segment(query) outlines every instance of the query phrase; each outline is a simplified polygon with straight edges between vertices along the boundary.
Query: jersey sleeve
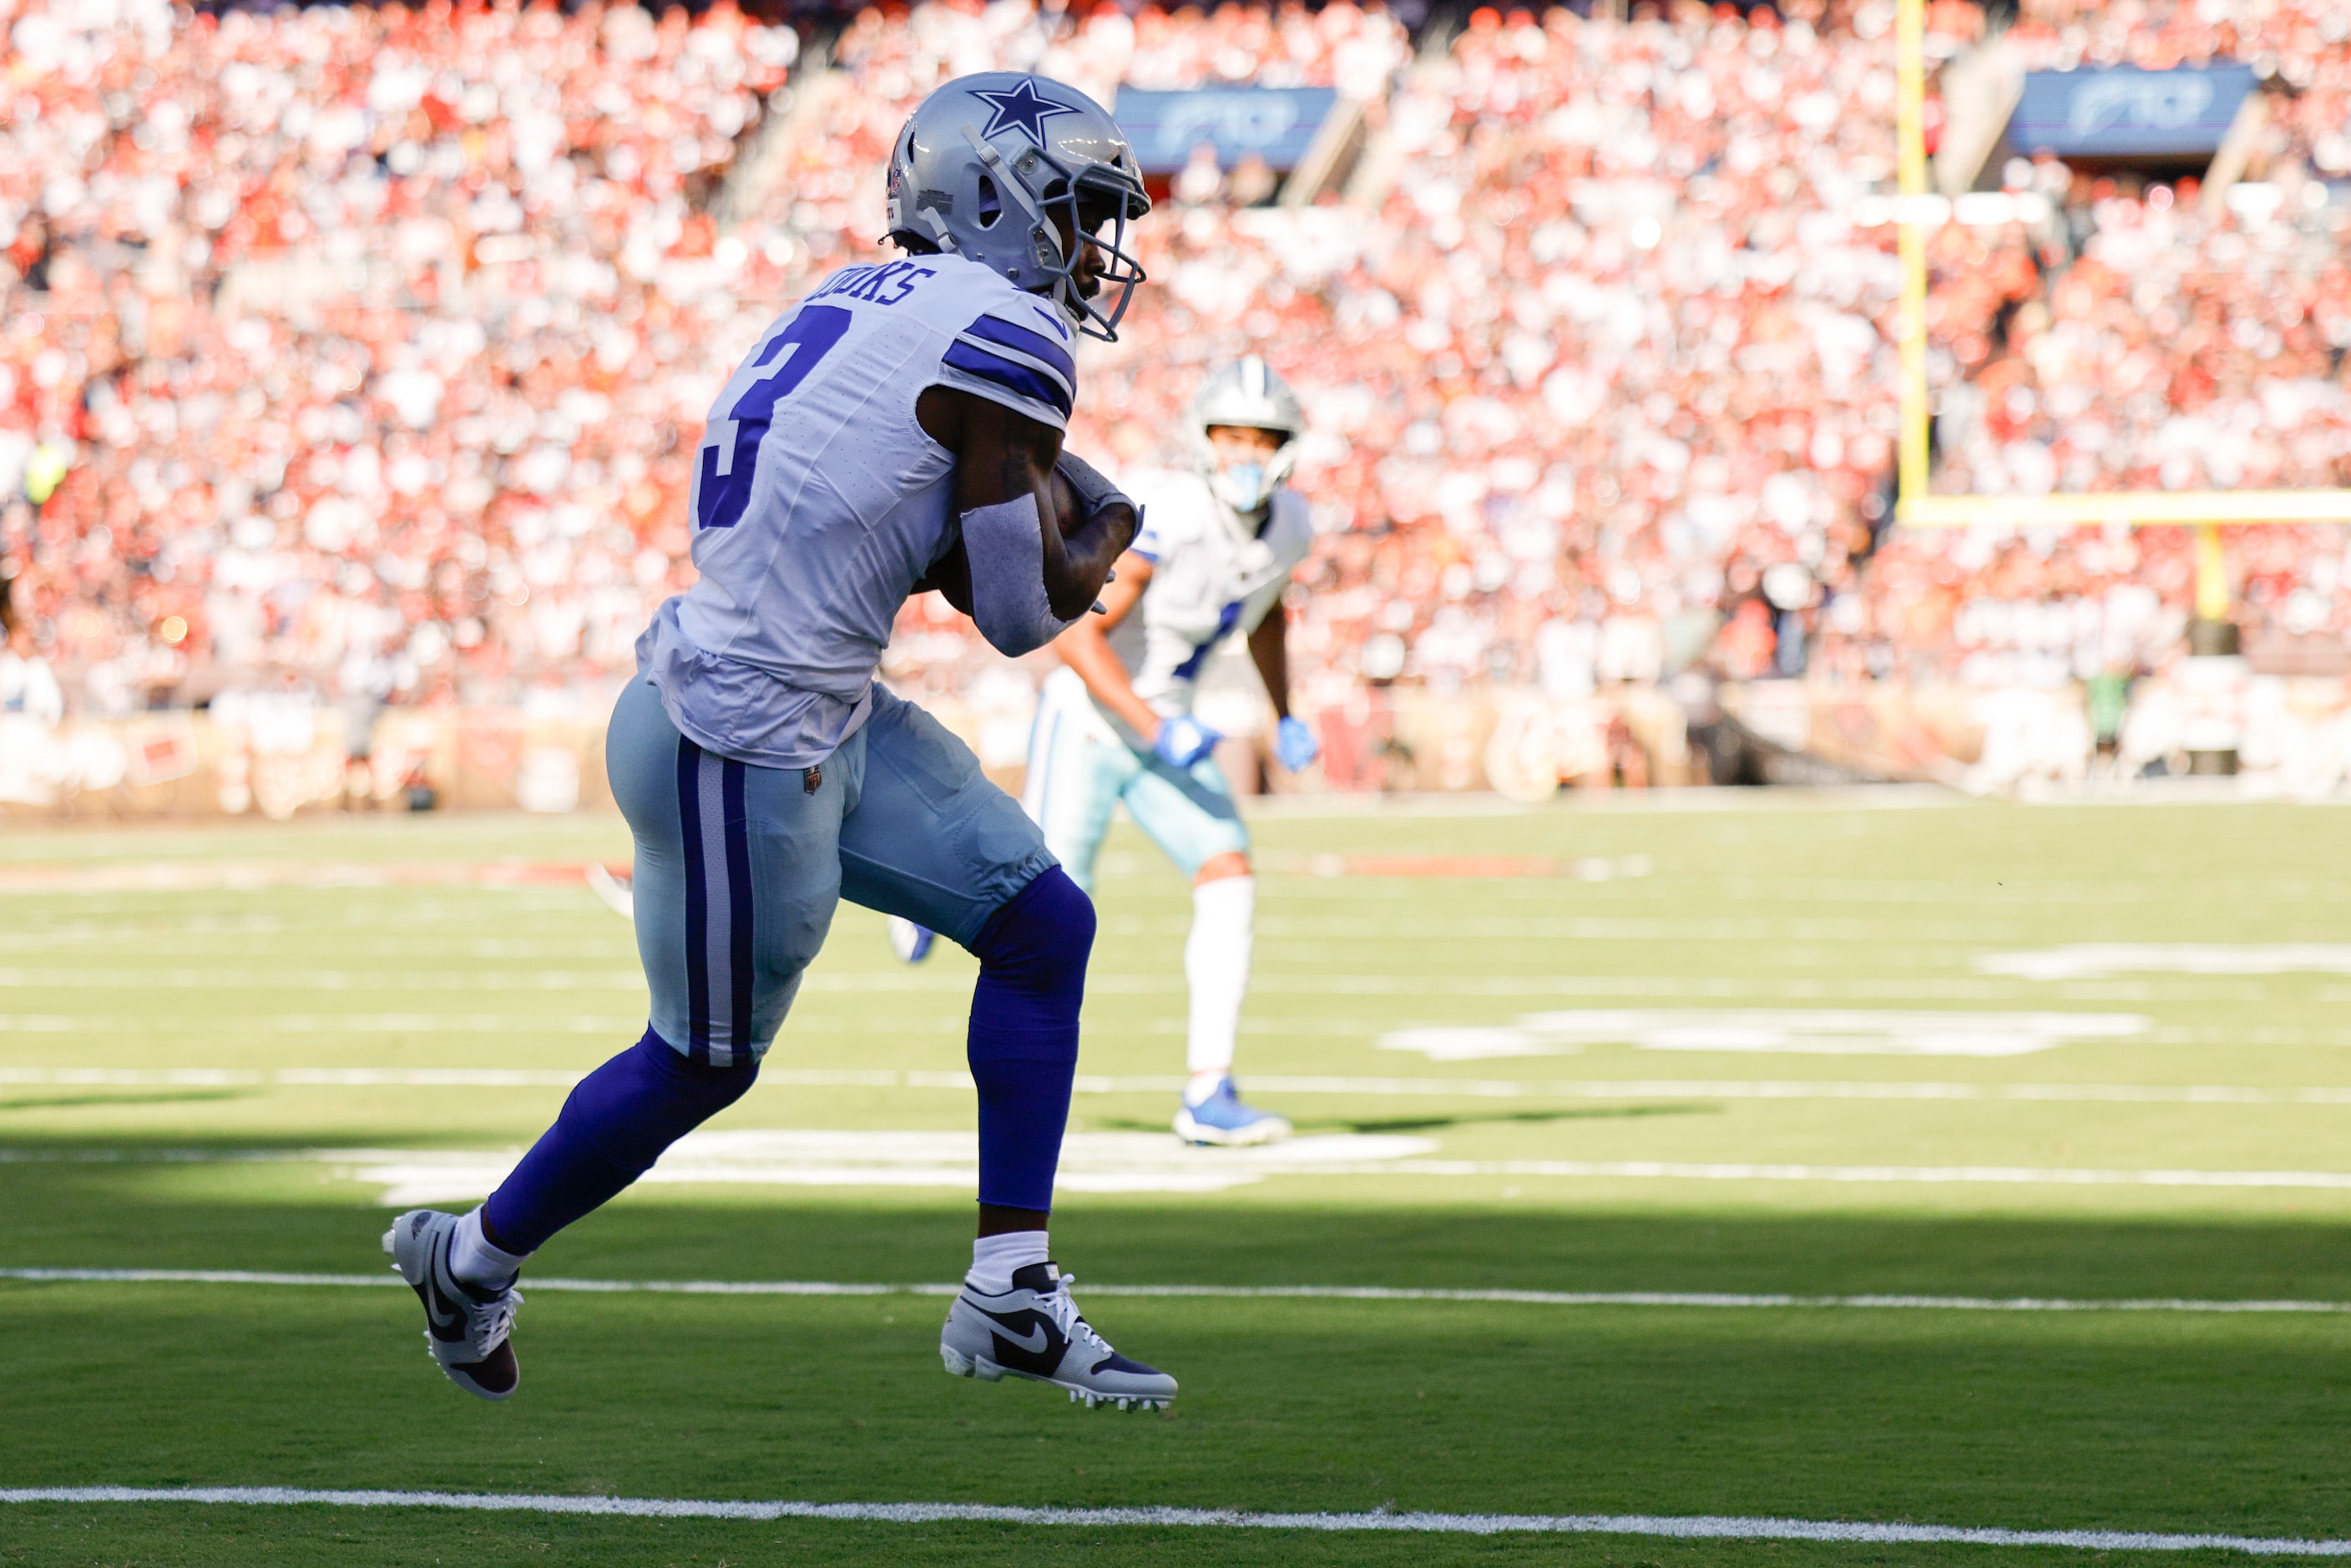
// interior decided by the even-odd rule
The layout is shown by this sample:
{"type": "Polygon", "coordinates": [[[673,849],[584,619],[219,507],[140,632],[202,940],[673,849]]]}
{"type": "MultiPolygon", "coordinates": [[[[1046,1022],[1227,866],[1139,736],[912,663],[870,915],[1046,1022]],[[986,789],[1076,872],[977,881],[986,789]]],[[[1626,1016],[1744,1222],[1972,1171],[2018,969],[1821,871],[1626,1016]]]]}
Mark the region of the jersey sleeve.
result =
{"type": "Polygon", "coordinates": [[[1075,398],[1075,364],[1067,330],[1054,317],[1050,304],[1007,288],[994,298],[982,298],[968,308],[968,320],[946,323],[955,334],[943,353],[935,382],[978,395],[1053,428],[1066,430],[1075,398]]]}
{"type": "Polygon", "coordinates": [[[1196,524],[1198,508],[1197,485],[1189,476],[1151,470],[1128,478],[1125,488],[1137,503],[1142,516],[1138,531],[1128,549],[1155,564],[1171,550],[1178,547],[1196,524]]]}
{"type": "Polygon", "coordinates": [[[1147,499],[1139,504],[1139,524],[1137,531],[1128,548],[1129,551],[1155,565],[1165,551],[1165,511],[1154,508],[1147,499]]]}
{"type": "Polygon", "coordinates": [[[1272,510],[1268,542],[1285,571],[1296,569],[1312,553],[1314,535],[1311,509],[1304,497],[1285,487],[1277,490],[1271,500],[1272,510]]]}

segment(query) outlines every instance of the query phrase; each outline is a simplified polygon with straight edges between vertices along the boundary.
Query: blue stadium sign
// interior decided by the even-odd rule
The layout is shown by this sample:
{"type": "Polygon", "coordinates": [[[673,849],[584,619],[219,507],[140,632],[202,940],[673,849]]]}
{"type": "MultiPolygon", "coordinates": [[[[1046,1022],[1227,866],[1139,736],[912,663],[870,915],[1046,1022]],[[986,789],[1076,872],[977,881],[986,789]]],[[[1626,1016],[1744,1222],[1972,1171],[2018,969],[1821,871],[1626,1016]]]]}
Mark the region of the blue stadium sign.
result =
{"type": "Polygon", "coordinates": [[[1113,114],[1128,136],[1145,174],[1170,174],[1183,168],[1195,147],[1204,142],[1214,146],[1220,167],[1229,169],[1245,154],[1255,152],[1278,173],[1296,167],[1337,99],[1333,89],[1238,87],[1176,91],[1120,89],[1113,114]]]}
{"type": "Polygon", "coordinates": [[[2126,68],[2028,73],[2006,137],[2011,147],[2022,153],[2050,152],[2059,157],[2197,157],[2217,152],[2244,99],[2254,89],[2255,75],[2248,65],[2224,64],[2207,68],[2153,71],[2126,68]]]}

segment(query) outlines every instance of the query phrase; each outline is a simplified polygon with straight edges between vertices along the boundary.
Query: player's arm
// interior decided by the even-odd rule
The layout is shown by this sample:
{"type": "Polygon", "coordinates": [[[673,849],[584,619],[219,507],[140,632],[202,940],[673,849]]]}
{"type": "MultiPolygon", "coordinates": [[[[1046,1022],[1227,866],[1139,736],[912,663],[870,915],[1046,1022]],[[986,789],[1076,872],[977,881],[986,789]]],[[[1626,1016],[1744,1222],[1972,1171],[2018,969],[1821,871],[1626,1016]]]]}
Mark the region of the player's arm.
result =
{"type": "Polygon", "coordinates": [[[962,522],[962,548],[943,558],[922,586],[936,587],[974,619],[991,643],[1008,653],[1025,653],[1051,640],[1066,623],[1082,617],[1097,598],[1138,524],[1134,508],[1121,497],[1092,507],[1082,523],[1065,538],[1058,526],[1049,482],[1061,454],[1061,431],[985,397],[936,384],[920,394],[916,414],[925,433],[957,457],[955,499],[962,522]]]}
{"type": "Polygon", "coordinates": [[[1130,551],[1120,559],[1114,579],[1102,593],[1102,614],[1082,617],[1056,640],[1053,650],[1079,676],[1097,702],[1125,723],[1147,742],[1155,742],[1163,720],[1136,692],[1124,664],[1110,645],[1108,633],[1134,611],[1155,570],[1151,558],[1130,551]]]}
{"type": "Polygon", "coordinates": [[[1293,773],[1306,768],[1320,755],[1320,743],[1308,724],[1291,715],[1286,651],[1287,605],[1278,597],[1264,619],[1249,633],[1249,643],[1251,655],[1277,716],[1275,751],[1283,767],[1293,773]]]}
{"type": "Polygon", "coordinates": [[[1249,633],[1249,650],[1279,719],[1290,717],[1290,691],[1286,654],[1287,607],[1278,598],[1265,618],[1249,633]]]}

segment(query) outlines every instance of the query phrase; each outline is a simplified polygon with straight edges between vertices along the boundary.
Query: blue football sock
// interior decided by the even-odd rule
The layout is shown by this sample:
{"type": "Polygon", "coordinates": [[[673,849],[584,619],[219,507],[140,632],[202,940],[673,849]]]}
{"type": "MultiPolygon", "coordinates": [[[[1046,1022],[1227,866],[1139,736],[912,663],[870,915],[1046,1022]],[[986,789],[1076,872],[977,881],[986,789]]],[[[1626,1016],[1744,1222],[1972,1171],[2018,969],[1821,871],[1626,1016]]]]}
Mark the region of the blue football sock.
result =
{"type": "Polygon", "coordinates": [[[601,1206],[637,1179],[670,1145],[742,1096],[757,1076],[758,1064],[720,1068],[692,1061],[649,1029],[642,1040],[576,1084],[556,1122],[486,1201],[482,1211],[486,1236],[500,1249],[519,1255],[535,1251],[554,1233],[601,1206]]]}
{"type": "Polygon", "coordinates": [[[985,1205],[1049,1211],[1079,1049],[1079,1019],[1095,920],[1091,901],[1059,867],[1046,871],[993,915],[969,949],[982,961],[969,1019],[967,1058],[978,1093],[979,1201],[985,1205]]]}

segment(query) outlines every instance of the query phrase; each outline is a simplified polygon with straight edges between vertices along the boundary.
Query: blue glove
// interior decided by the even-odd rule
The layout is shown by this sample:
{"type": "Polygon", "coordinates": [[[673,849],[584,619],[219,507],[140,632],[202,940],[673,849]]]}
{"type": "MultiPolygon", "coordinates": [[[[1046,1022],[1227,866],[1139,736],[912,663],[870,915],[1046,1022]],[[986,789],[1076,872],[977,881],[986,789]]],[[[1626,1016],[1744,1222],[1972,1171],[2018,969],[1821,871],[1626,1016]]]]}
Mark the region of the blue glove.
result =
{"type": "Polygon", "coordinates": [[[1320,744],[1310,727],[1296,716],[1283,716],[1278,724],[1274,750],[1284,769],[1294,773],[1302,770],[1315,761],[1321,751],[1320,744]]]}
{"type": "Polygon", "coordinates": [[[1177,768],[1188,769],[1211,754],[1222,737],[1187,715],[1176,715],[1163,720],[1154,742],[1153,750],[1157,757],[1177,768]]]}

